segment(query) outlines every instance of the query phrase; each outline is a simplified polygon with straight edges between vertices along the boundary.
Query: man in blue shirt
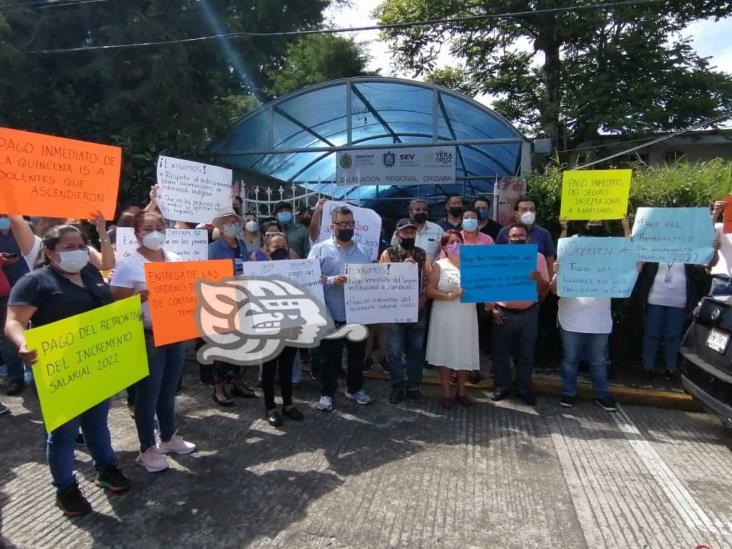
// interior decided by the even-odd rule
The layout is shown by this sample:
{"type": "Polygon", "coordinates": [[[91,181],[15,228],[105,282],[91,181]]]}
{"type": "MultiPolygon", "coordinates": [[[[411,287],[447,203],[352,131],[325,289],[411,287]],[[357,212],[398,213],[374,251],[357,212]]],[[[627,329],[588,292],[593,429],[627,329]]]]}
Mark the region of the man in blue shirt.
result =
{"type": "MultiPolygon", "coordinates": [[[[548,271],[553,272],[552,267],[556,257],[556,247],[551,235],[546,229],[535,223],[536,215],[536,203],[532,198],[526,197],[520,197],[514,205],[514,216],[515,222],[525,225],[528,229],[528,243],[533,243],[538,245],[538,252],[545,256],[547,263],[548,271]]],[[[508,244],[508,233],[512,224],[510,224],[501,229],[496,238],[496,244],[508,244]]]]}
{"type": "Polygon", "coordinates": [[[234,272],[236,276],[242,274],[242,263],[248,260],[248,256],[246,244],[240,237],[242,233],[244,223],[242,218],[232,210],[221,212],[214,220],[213,224],[219,231],[220,237],[209,244],[208,255],[208,260],[227,259],[232,259],[234,264],[234,272]]]}
{"type": "MultiPolygon", "coordinates": [[[[320,265],[326,305],[337,328],[346,323],[344,285],[347,281],[346,264],[366,264],[371,263],[369,256],[353,240],[355,224],[352,211],[346,207],[337,207],[332,211],[331,222],[332,238],[314,245],[307,258],[319,260],[320,265]]],[[[321,398],[317,408],[323,411],[332,411],[338,376],[341,366],[344,343],[348,353],[347,386],[345,397],[365,406],[371,399],[363,389],[363,375],[362,370],[365,348],[365,341],[354,342],[341,339],[326,339],[321,342],[320,350],[324,357],[321,375],[321,398]]]]}

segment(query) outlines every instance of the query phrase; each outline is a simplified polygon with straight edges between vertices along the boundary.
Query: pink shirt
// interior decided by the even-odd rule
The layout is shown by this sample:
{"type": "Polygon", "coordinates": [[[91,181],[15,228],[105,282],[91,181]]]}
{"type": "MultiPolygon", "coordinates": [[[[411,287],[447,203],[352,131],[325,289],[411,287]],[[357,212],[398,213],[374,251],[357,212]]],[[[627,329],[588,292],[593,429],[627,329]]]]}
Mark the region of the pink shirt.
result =
{"type": "MultiPolygon", "coordinates": [[[[502,307],[509,309],[520,310],[527,309],[537,302],[535,301],[514,301],[512,302],[498,302],[497,304],[502,307]]],[[[547,264],[545,257],[541,253],[537,253],[537,270],[541,278],[547,282],[549,281],[549,278],[547,264]]]]}
{"type": "MultiPolygon", "coordinates": [[[[491,236],[483,233],[477,232],[477,242],[471,243],[465,242],[465,231],[461,231],[461,235],[463,236],[463,245],[471,246],[474,245],[494,245],[495,243],[491,236]]],[[[443,250],[440,254],[438,259],[443,259],[447,257],[443,250]]]]}

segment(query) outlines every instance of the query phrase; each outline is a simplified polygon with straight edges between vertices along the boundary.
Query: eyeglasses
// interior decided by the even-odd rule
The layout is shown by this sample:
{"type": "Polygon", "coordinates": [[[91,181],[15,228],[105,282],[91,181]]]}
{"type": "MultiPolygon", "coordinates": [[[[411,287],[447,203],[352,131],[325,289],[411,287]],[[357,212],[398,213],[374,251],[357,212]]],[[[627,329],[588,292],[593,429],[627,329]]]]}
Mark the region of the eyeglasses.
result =
{"type": "Polygon", "coordinates": [[[355,226],[355,222],[345,222],[335,223],[335,222],[332,224],[339,228],[354,228],[355,226]]]}

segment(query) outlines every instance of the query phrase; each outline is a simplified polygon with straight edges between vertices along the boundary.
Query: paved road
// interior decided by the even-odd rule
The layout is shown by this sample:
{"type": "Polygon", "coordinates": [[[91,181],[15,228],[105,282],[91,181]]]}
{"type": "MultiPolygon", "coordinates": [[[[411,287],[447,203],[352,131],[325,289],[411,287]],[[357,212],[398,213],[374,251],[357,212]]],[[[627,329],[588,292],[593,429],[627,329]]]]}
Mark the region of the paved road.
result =
{"type": "Polygon", "coordinates": [[[732,461],[728,435],[710,415],[626,406],[617,414],[608,414],[589,401],[567,411],[545,397],[535,410],[513,402],[491,403],[485,393],[474,393],[479,402],[471,409],[440,410],[433,398],[422,404],[393,406],[387,402],[387,383],[372,381],[366,386],[379,400],[366,408],[338,400],[338,410],[328,416],[311,409],[316,397],[315,386],[305,387],[296,394],[308,416],[303,424],[288,423],[282,430],[273,429],[261,418],[261,399],[240,403],[232,410],[214,409],[209,390],[190,381],[179,401],[182,431],[201,448],[196,455],[177,458],[173,470],[151,476],[134,463],[137,436],[122,399],[116,399],[111,414],[112,437],[122,465],[136,484],[129,494],[109,497],[93,486],[93,469],[84,450],[77,452],[80,482],[96,513],[73,521],[63,518],[53,504],[54,494],[43,459],[42,428],[33,398],[6,399],[15,415],[0,417],[0,531],[7,546],[28,547],[426,547],[618,547],[694,548],[701,543],[711,548],[732,547],[732,461]]]}

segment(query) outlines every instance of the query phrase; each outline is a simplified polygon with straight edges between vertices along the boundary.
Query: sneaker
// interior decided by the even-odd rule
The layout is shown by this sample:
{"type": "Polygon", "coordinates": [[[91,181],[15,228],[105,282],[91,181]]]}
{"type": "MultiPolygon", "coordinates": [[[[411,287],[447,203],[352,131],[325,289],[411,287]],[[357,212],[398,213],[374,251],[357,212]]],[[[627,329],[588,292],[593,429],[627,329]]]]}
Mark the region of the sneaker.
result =
{"type": "Polygon", "coordinates": [[[283,407],[282,411],[282,415],[287,418],[296,421],[301,421],[304,419],[304,415],[297,409],[291,406],[286,408],[283,407]]]}
{"type": "Polygon", "coordinates": [[[78,483],[75,482],[71,485],[62,489],[57,489],[56,498],[56,504],[63,512],[65,516],[70,517],[78,516],[86,514],[91,511],[91,506],[87,499],[82,494],[79,489],[78,483]]]}
{"type": "Polygon", "coordinates": [[[165,442],[161,441],[158,447],[158,451],[163,454],[168,454],[187,455],[193,453],[196,449],[196,445],[192,443],[185,441],[181,436],[174,434],[169,441],[165,442]]]}
{"type": "Polygon", "coordinates": [[[605,411],[612,412],[617,412],[616,401],[611,397],[607,397],[609,398],[599,399],[596,400],[597,404],[601,406],[605,411]]]}
{"type": "Polygon", "coordinates": [[[169,468],[169,463],[166,457],[159,452],[155,446],[149,448],[138,456],[137,461],[139,463],[149,472],[153,473],[162,471],[169,468]]]}
{"type": "Polygon", "coordinates": [[[20,380],[11,380],[8,385],[6,392],[7,396],[12,396],[19,395],[23,390],[25,386],[24,381],[20,380]]]}
{"type": "Polygon", "coordinates": [[[424,401],[424,397],[419,389],[415,389],[413,390],[407,390],[406,393],[406,399],[418,403],[420,403],[424,401]]]}
{"type": "Polygon", "coordinates": [[[393,390],[390,395],[389,402],[393,404],[397,404],[401,403],[404,399],[405,395],[404,391],[400,390],[393,390]]]}
{"type": "Polygon", "coordinates": [[[351,400],[355,400],[358,404],[362,405],[366,405],[371,402],[371,398],[364,390],[360,390],[355,393],[350,393],[346,391],[345,394],[346,398],[351,400]]]}
{"type": "Polygon", "coordinates": [[[0,415],[2,415],[8,413],[9,413],[10,409],[5,405],[2,403],[0,403],[0,415]]]}
{"type": "Polygon", "coordinates": [[[131,485],[131,481],[118,469],[116,465],[112,464],[97,473],[96,485],[115,493],[120,493],[129,489],[131,485]]]}
{"type": "Polygon", "coordinates": [[[576,400],[576,396],[562,395],[559,402],[560,406],[568,408],[571,408],[575,406],[576,400]]]}
{"type": "Polygon", "coordinates": [[[321,396],[320,400],[317,405],[318,409],[325,412],[329,412],[333,410],[333,398],[326,396],[321,396]]]}

